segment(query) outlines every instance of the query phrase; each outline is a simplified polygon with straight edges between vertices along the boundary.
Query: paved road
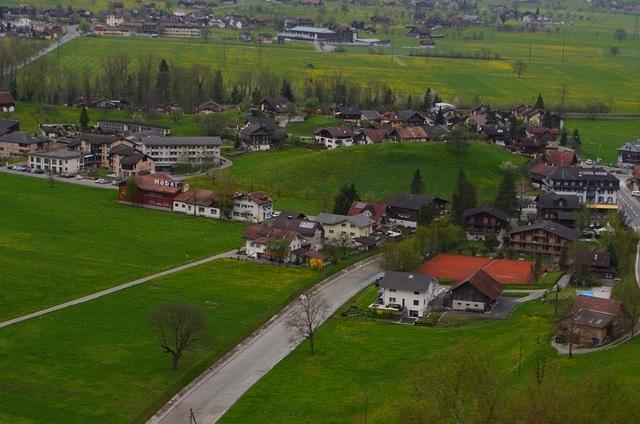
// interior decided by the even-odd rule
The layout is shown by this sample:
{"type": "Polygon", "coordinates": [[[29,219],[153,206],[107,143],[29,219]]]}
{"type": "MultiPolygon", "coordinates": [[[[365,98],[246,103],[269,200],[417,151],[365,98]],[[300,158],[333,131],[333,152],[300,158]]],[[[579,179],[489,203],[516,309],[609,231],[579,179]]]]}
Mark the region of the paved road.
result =
{"type": "Polygon", "coordinates": [[[631,190],[628,188],[627,183],[631,176],[628,175],[613,174],[620,180],[620,187],[618,193],[618,204],[621,211],[622,211],[626,218],[628,225],[637,232],[640,231],[640,202],[631,194],[631,190]]]}
{"type": "Polygon", "coordinates": [[[38,311],[14,318],[6,321],[0,322],[0,329],[21,322],[48,314],[57,311],[76,305],[84,303],[119,291],[131,287],[142,284],[160,277],[172,274],[198,266],[202,265],[217,259],[232,257],[236,254],[234,250],[209,257],[167,270],[135,280],[79,298],[38,311]]]}
{"type": "MultiPolygon", "coordinates": [[[[110,184],[96,184],[94,180],[88,179],[64,178],[54,175],[53,177],[57,182],[64,183],[80,185],[98,188],[116,190],[119,188],[110,184]]],[[[11,170],[4,166],[0,168],[0,172],[10,174],[43,179],[48,179],[50,175],[46,174],[34,174],[27,172],[23,172],[19,171],[11,170]]]]}
{"type": "Polygon", "coordinates": [[[12,69],[5,70],[4,74],[9,74],[12,70],[19,69],[23,67],[45,55],[48,54],[64,44],[76,38],[80,35],[77,29],[77,25],[70,25],[66,34],[63,35],[56,40],[55,40],[45,48],[41,50],[26,60],[17,65],[12,69]]]}
{"type": "MultiPolygon", "coordinates": [[[[291,334],[285,324],[287,318],[292,313],[293,307],[291,303],[282,311],[199,377],[175,396],[147,422],[149,423],[182,424],[189,422],[189,411],[192,410],[198,423],[212,423],[217,421],[246,391],[296,347],[298,343],[291,341],[291,334]]],[[[372,282],[381,271],[375,258],[370,258],[362,263],[354,265],[331,277],[315,287],[329,302],[331,314],[348,300],[372,282]]]]}

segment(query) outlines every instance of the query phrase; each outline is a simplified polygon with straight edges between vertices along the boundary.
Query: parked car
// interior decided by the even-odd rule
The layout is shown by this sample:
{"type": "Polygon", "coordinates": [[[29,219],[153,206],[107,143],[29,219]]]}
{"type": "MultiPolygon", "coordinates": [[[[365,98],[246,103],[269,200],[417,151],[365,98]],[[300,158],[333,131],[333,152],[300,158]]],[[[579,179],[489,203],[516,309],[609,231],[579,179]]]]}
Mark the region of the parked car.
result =
{"type": "Polygon", "coordinates": [[[640,190],[635,190],[631,192],[632,196],[636,197],[640,196],[640,190]]]}
{"type": "Polygon", "coordinates": [[[108,184],[109,182],[109,181],[103,178],[99,178],[94,181],[94,183],[99,184],[108,184]]]}
{"type": "Polygon", "coordinates": [[[78,174],[78,175],[75,176],[75,179],[80,180],[84,178],[82,176],[78,174]]]}
{"type": "Polygon", "coordinates": [[[34,174],[44,174],[44,171],[41,169],[36,168],[32,168],[30,172],[34,174]]]}

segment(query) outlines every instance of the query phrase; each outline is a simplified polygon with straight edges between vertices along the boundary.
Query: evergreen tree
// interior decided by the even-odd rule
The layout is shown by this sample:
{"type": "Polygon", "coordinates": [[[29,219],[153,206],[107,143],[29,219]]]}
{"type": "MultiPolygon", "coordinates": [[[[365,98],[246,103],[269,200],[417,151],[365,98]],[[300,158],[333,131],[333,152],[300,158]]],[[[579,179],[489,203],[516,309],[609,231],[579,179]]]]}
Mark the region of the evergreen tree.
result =
{"type": "Polygon", "coordinates": [[[358,194],[354,184],[341,186],[337,195],[334,200],[334,204],[333,213],[337,214],[346,215],[348,212],[353,202],[361,199],[358,194]]]}
{"type": "Polygon", "coordinates": [[[460,170],[457,176],[456,183],[456,188],[452,198],[452,223],[459,225],[463,224],[463,215],[466,210],[473,208],[477,206],[477,195],[475,186],[467,180],[464,171],[460,170]]]}
{"type": "Polygon", "coordinates": [[[258,105],[262,100],[262,95],[258,87],[255,87],[251,95],[253,105],[258,105]]]}
{"type": "Polygon", "coordinates": [[[439,211],[435,205],[432,203],[427,205],[422,205],[419,210],[418,224],[422,226],[431,224],[435,218],[439,215],[439,211]]]}
{"type": "Polygon", "coordinates": [[[287,99],[291,102],[295,102],[295,97],[291,86],[289,82],[285,79],[283,79],[281,90],[281,95],[287,99]]]}
{"type": "Polygon", "coordinates": [[[541,124],[542,126],[547,128],[551,128],[552,124],[553,124],[552,119],[551,112],[547,110],[544,113],[541,120],[541,124]]]}
{"type": "Polygon", "coordinates": [[[410,186],[410,192],[413,194],[422,194],[424,191],[424,183],[421,174],[420,169],[416,169],[413,175],[413,177],[410,186]]]}
{"type": "Polygon", "coordinates": [[[156,97],[159,102],[163,103],[167,102],[169,98],[170,72],[169,67],[165,59],[162,59],[159,66],[159,71],[156,80],[156,97]]]}
{"type": "Polygon", "coordinates": [[[559,144],[562,146],[566,146],[568,142],[568,135],[566,129],[563,128],[561,134],[560,141],[559,139],[559,144]]]}
{"type": "Polygon", "coordinates": [[[87,128],[90,121],[87,109],[83,107],[80,114],[79,118],[79,122],[81,126],[82,130],[87,128]]]}
{"type": "Polygon", "coordinates": [[[435,118],[434,123],[436,125],[445,125],[446,123],[442,110],[442,108],[438,108],[438,111],[435,118]]]}
{"type": "Polygon", "coordinates": [[[503,178],[499,186],[497,195],[494,201],[494,206],[512,216],[518,211],[518,200],[516,186],[512,173],[507,173],[503,178]]]}
{"type": "Polygon", "coordinates": [[[407,99],[407,101],[406,108],[410,110],[411,109],[413,108],[413,104],[412,97],[410,94],[407,99]]]}
{"type": "Polygon", "coordinates": [[[234,85],[231,92],[230,96],[230,100],[232,104],[238,104],[242,102],[242,95],[240,91],[237,86],[234,85]]]}
{"type": "Polygon", "coordinates": [[[384,105],[389,106],[393,106],[395,99],[394,95],[390,86],[386,86],[384,90],[383,97],[383,101],[384,105]]]}
{"type": "Polygon", "coordinates": [[[542,96],[539,92],[535,105],[534,104],[534,108],[539,109],[544,109],[544,101],[542,96]]]}
{"type": "Polygon", "coordinates": [[[222,74],[220,70],[216,70],[213,81],[212,90],[212,97],[215,102],[223,103],[225,98],[224,87],[224,83],[222,74]]]}
{"type": "Polygon", "coordinates": [[[578,129],[575,129],[572,136],[572,147],[577,150],[580,148],[582,143],[581,140],[578,129]]]}
{"type": "Polygon", "coordinates": [[[424,111],[429,111],[432,107],[433,106],[432,101],[432,93],[431,88],[428,88],[424,95],[423,99],[422,108],[420,108],[424,111]]]}

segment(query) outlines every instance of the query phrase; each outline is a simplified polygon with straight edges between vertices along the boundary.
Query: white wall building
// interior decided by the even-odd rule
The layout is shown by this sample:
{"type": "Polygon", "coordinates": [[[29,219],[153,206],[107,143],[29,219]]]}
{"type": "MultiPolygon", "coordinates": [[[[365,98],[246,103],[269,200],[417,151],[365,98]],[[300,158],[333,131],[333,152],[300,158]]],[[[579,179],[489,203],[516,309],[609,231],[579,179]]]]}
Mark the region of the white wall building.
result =
{"type": "Polygon", "coordinates": [[[195,189],[190,189],[174,197],[173,204],[173,212],[179,213],[183,213],[188,215],[219,219],[221,218],[221,211],[217,204],[215,193],[209,190],[195,189]]]}
{"type": "Polygon", "coordinates": [[[171,168],[177,164],[182,163],[199,164],[209,162],[216,164],[220,164],[220,148],[222,141],[220,137],[175,137],[153,136],[143,136],[141,137],[135,137],[137,148],[143,153],[151,157],[155,162],[156,169],[171,168]]]}
{"type": "Polygon", "coordinates": [[[81,152],[66,150],[56,150],[58,151],[42,152],[38,152],[30,153],[28,157],[28,162],[30,167],[46,171],[50,171],[54,173],[69,173],[76,174],[84,169],[84,154],[81,152]]]}
{"type": "Polygon", "coordinates": [[[257,223],[261,222],[272,217],[273,211],[273,201],[265,192],[250,192],[248,193],[237,193],[235,196],[231,219],[233,220],[257,223]]]}
{"type": "Polygon", "coordinates": [[[329,241],[336,241],[343,237],[349,240],[359,237],[365,237],[370,235],[373,231],[373,226],[375,222],[370,218],[363,214],[359,214],[350,216],[325,213],[321,213],[316,217],[316,221],[321,224],[324,229],[325,239],[329,241]]]}
{"type": "Polygon", "coordinates": [[[437,295],[439,285],[435,277],[418,274],[388,271],[380,281],[381,295],[382,301],[385,306],[396,305],[404,307],[407,315],[411,317],[422,318],[427,310],[429,305],[437,295]]]}

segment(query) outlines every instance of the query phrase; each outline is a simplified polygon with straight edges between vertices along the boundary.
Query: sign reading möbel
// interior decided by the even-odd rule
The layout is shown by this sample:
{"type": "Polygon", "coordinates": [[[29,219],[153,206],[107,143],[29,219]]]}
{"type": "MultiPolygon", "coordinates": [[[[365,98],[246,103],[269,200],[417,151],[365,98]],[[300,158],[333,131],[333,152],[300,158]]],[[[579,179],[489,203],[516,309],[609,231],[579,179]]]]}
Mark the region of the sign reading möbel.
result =
{"type": "Polygon", "coordinates": [[[171,187],[175,187],[177,186],[177,182],[176,181],[172,181],[160,179],[156,178],[155,180],[154,178],[154,185],[166,186],[171,187]]]}

